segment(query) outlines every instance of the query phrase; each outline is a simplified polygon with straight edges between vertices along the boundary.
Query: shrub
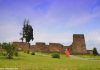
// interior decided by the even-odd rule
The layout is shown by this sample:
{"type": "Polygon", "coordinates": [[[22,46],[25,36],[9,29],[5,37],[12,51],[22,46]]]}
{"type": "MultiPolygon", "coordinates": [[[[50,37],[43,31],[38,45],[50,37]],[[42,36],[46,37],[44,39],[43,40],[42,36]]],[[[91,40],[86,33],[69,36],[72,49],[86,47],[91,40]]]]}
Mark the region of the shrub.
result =
{"type": "Polygon", "coordinates": [[[2,46],[4,50],[5,48],[7,58],[10,59],[12,59],[16,49],[14,45],[10,43],[3,43],[2,46]]]}
{"type": "Polygon", "coordinates": [[[93,55],[99,55],[98,52],[96,48],[93,48],[93,55]]]}
{"type": "Polygon", "coordinates": [[[3,52],[2,55],[5,56],[8,54],[5,52],[3,52]]]}
{"type": "Polygon", "coordinates": [[[53,53],[52,56],[52,58],[60,58],[60,54],[58,53],[53,53]]]}
{"type": "Polygon", "coordinates": [[[18,48],[15,48],[14,53],[15,56],[18,56],[19,55],[18,52],[19,51],[18,48]]]}
{"type": "Polygon", "coordinates": [[[18,52],[15,52],[14,55],[17,56],[18,56],[18,52]]]}
{"type": "Polygon", "coordinates": [[[35,55],[35,52],[32,52],[31,55],[35,55]]]}

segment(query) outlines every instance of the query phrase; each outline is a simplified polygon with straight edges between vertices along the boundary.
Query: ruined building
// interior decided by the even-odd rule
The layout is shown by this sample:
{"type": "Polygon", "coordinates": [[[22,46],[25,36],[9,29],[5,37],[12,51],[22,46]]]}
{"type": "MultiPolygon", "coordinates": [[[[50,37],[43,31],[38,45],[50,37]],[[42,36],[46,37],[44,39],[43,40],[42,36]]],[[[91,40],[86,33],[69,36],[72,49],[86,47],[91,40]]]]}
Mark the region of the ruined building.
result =
{"type": "Polygon", "coordinates": [[[28,46],[30,46],[26,43],[22,42],[13,42],[16,46],[22,50],[26,51],[27,50],[33,51],[36,52],[43,52],[50,53],[55,52],[64,53],[66,48],[69,48],[72,55],[73,54],[86,54],[87,52],[86,47],[84,34],[74,34],[73,37],[73,41],[71,45],[69,46],[65,46],[59,43],[49,43],[49,45],[45,45],[47,44],[41,42],[37,42],[35,45],[31,45],[30,49],[28,46]]]}
{"type": "Polygon", "coordinates": [[[74,54],[83,54],[87,53],[85,41],[84,35],[82,34],[74,34],[73,37],[73,42],[71,46],[70,45],[71,51],[71,53],[74,54]]]}

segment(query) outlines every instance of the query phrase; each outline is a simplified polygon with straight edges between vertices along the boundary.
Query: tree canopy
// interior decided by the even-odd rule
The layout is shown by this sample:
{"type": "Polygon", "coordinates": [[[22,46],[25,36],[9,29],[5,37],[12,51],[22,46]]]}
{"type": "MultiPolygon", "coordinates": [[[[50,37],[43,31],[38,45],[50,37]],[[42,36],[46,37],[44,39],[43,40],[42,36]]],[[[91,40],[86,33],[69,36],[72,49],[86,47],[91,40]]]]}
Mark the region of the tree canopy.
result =
{"type": "Polygon", "coordinates": [[[21,40],[23,41],[24,38],[25,40],[25,41],[29,43],[32,39],[32,42],[34,38],[33,37],[33,29],[31,25],[29,24],[29,20],[26,20],[25,18],[24,23],[22,30],[22,36],[21,40]]]}
{"type": "Polygon", "coordinates": [[[10,59],[12,59],[14,55],[17,51],[17,49],[13,44],[9,43],[3,43],[2,46],[3,49],[5,49],[7,58],[10,59]]]}
{"type": "Polygon", "coordinates": [[[96,48],[93,48],[93,55],[99,55],[99,54],[96,48]]]}

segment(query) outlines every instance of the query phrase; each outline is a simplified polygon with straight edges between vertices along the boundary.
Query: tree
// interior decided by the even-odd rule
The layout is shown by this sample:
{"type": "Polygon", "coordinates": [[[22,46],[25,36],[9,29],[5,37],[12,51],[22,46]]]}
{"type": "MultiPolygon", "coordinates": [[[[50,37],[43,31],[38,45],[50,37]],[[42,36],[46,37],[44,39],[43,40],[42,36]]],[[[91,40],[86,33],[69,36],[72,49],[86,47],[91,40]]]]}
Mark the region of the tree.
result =
{"type": "Polygon", "coordinates": [[[2,47],[6,52],[6,55],[8,59],[12,59],[14,54],[16,50],[16,48],[13,44],[9,43],[4,43],[3,42],[2,47]]]}
{"type": "Polygon", "coordinates": [[[33,37],[33,29],[31,25],[29,24],[29,20],[26,20],[25,18],[24,23],[22,30],[22,37],[21,39],[23,42],[24,38],[27,44],[28,42],[29,45],[29,49],[30,47],[30,45],[29,43],[32,39],[32,42],[34,38],[33,37]]]}
{"type": "Polygon", "coordinates": [[[93,55],[99,55],[98,52],[96,48],[93,48],[93,55]]]}
{"type": "Polygon", "coordinates": [[[28,42],[29,43],[31,39],[33,42],[33,28],[32,27],[29,23],[29,21],[27,21],[24,23],[23,32],[23,38],[25,38],[26,42],[28,42]]]}

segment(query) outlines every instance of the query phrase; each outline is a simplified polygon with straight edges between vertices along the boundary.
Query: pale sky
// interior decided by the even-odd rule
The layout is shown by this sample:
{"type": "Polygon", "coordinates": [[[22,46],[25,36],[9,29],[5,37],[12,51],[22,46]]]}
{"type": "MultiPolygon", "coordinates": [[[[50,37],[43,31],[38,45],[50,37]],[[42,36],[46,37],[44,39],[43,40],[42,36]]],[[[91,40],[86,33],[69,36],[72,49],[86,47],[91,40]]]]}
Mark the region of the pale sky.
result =
{"type": "Polygon", "coordinates": [[[0,0],[0,42],[7,42],[20,41],[19,38],[22,37],[18,34],[21,32],[23,25],[23,23],[25,18],[30,20],[30,24],[31,24],[34,30],[34,41],[30,43],[33,44],[36,42],[44,42],[47,44],[50,42],[60,43],[64,45],[70,45],[72,42],[72,38],[73,34],[84,34],[85,36],[87,49],[91,49],[94,47],[98,48],[99,53],[100,51],[100,0],[0,0]]]}

